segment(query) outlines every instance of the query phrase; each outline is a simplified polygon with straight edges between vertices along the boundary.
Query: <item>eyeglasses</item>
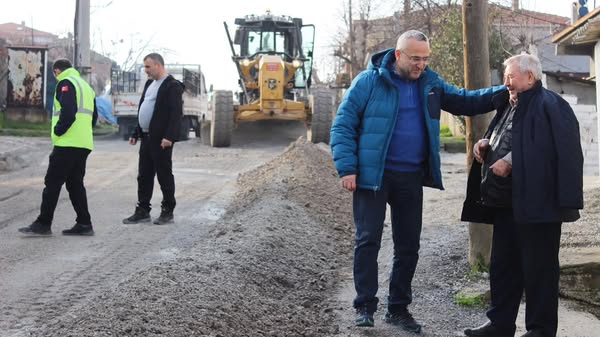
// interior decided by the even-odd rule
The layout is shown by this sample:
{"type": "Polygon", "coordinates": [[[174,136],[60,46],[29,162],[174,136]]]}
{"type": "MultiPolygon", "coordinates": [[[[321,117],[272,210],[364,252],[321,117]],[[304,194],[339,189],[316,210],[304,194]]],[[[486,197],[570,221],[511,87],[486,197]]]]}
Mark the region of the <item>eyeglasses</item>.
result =
{"type": "Polygon", "coordinates": [[[427,64],[431,61],[431,57],[429,56],[424,57],[414,56],[408,55],[408,54],[401,50],[400,51],[400,52],[407,56],[409,59],[411,63],[416,64],[422,62],[423,62],[426,64],[427,64]]]}

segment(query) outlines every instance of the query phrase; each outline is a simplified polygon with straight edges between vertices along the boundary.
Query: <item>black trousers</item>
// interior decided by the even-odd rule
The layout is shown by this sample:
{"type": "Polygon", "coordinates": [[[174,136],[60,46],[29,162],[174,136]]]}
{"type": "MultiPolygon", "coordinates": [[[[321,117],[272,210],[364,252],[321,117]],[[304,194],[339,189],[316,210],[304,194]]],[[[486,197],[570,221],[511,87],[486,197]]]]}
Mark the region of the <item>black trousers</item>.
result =
{"type": "Polygon", "coordinates": [[[42,195],[42,201],[40,209],[40,213],[37,219],[38,222],[51,226],[54,214],[58,201],[62,185],[65,184],[73,207],[76,213],[76,223],[87,225],[91,225],[91,218],[88,209],[86,190],[84,186],[84,178],[85,174],[87,157],[91,151],[88,149],[69,147],[56,147],[55,145],[49,157],[49,163],[44,181],[45,185],[42,195]]]}
{"type": "Polygon", "coordinates": [[[157,177],[163,196],[161,205],[164,210],[171,211],[174,209],[176,204],[175,195],[175,183],[172,171],[172,157],[173,147],[162,149],[160,146],[160,140],[154,140],[146,134],[142,137],[139,151],[138,174],[137,180],[138,182],[138,206],[148,211],[151,211],[151,199],[153,194],[154,184],[154,177],[157,177]]]}
{"type": "Polygon", "coordinates": [[[525,325],[527,330],[539,330],[547,337],[555,337],[558,323],[559,261],[559,254],[561,231],[561,222],[551,223],[517,224],[513,217],[512,209],[497,209],[494,219],[490,274],[491,306],[487,313],[488,318],[497,325],[509,328],[514,328],[523,291],[525,291],[526,305],[525,325]]]}

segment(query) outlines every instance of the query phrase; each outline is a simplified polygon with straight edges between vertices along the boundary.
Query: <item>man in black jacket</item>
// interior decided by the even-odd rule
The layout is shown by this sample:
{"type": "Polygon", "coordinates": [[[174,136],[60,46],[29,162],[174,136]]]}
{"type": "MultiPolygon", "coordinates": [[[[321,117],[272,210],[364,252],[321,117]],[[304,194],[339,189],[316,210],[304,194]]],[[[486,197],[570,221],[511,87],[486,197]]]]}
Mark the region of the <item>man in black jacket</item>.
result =
{"type": "Polygon", "coordinates": [[[129,140],[129,144],[134,145],[140,140],[138,171],[138,202],[133,215],[123,220],[123,224],[132,224],[144,222],[150,222],[151,201],[154,184],[154,177],[156,174],[163,196],[160,215],[153,224],[165,224],[173,221],[173,211],[176,205],[175,194],[175,183],[172,171],[172,153],[174,144],[178,138],[181,123],[184,85],[167,73],[162,56],[156,53],[151,53],[144,57],[144,67],[149,79],[146,83],[138,108],[138,124],[129,140]]]}
{"type": "Polygon", "coordinates": [[[463,221],[493,224],[493,234],[490,273],[491,305],[487,313],[489,321],[480,327],[465,330],[465,336],[492,337],[514,336],[516,328],[515,322],[523,291],[526,295],[525,337],[556,337],[558,321],[559,251],[562,222],[576,221],[583,206],[583,159],[578,122],[569,104],[560,96],[542,87],[541,78],[542,73],[540,61],[533,55],[521,54],[505,60],[504,84],[510,91],[494,98],[497,114],[492,121],[484,138],[474,146],[475,161],[471,169],[462,217],[463,221]]]}

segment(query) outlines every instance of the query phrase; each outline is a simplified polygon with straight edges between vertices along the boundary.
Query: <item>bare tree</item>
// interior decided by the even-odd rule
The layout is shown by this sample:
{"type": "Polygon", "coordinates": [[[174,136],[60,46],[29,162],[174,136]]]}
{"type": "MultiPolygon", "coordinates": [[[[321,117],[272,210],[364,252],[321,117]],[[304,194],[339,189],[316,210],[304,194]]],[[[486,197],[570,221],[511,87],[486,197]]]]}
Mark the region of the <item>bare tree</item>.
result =
{"type": "MultiPolygon", "coordinates": [[[[93,49],[99,49],[100,53],[112,59],[123,71],[132,71],[144,55],[153,52],[159,52],[165,56],[169,54],[173,54],[172,50],[156,47],[152,45],[154,34],[148,37],[138,32],[130,33],[128,38],[120,36],[119,38],[113,39],[104,37],[101,29],[97,28],[94,33],[93,43],[98,44],[91,47],[93,49]]],[[[105,3],[97,3],[93,6],[92,13],[109,8],[113,5],[113,0],[106,0],[105,3]]]]}
{"type": "Polygon", "coordinates": [[[334,42],[334,50],[333,54],[339,62],[337,72],[344,75],[338,76],[338,82],[343,82],[342,85],[348,85],[351,80],[359,73],[367,67],[369,58],[373,53],[382,49],[390,47],[389,43],[390,39],[387,33],[390,29],[397,33],[397,21],[394,17],[390,18],[388,13],[393,9],[398,7],[398,2],[389,3],[383,0],[347,0],[343,5],[342,15],[343,27],[334,42]]]}

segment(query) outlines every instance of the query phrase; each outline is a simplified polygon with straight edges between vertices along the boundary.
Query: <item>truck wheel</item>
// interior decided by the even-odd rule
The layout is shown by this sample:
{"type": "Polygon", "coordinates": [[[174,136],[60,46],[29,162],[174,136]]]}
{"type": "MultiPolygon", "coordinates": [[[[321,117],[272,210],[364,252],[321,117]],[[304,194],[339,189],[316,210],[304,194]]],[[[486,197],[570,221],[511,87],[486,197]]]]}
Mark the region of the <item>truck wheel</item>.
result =
{"type": "Polygon", "coordinates": [[[129,140],[129,138],[132,134],[134,130],[137,125],[137,118],[133,117],[120,117],[118,119],[119,133],[120,137],[124,140],[129,140]]]}
{"type": "Polygon", "coordinates": [[[310,142],[315,143],[323,142],[325,143],[329,143],[333,112],[333,93],[327,90],[315,90],[309,98],[309,104],[311,111],[310,127],[307,131],[307,137],[310,142]]]}
{"type": "Polygon", "coordinates": [[[183,116],[181,122],[181,126],[179,138],[180,141],[187,141],[189,138],[189,133],[191,126],[191,122],[188,116],[183,116]]]}
{"type": "Polygon", "coordinates": [[[119,134],[120,138],[124,140],[128,140],[129,138],[129,134],[128,129],[126,125],[121,125],[120,123],[119,128],[119,134]]]}
{"type": "Polygon", "coordinates": [[[201,137],[201,126],[198,117],[194,117],[191,119],[192,125],[193,126],[191,126],[194,132],[195,138],[200,139],[201,137]]]}
{"type": "Polygon", "coordinates": [[[212,118],[210,132],[210,144],[214,147],[226,147],[230,146],[233,126],[233,118],[234,114],[233,107],[233,96],[231,91],[218,90],[213,92],[213,103],[212,118]]]}

